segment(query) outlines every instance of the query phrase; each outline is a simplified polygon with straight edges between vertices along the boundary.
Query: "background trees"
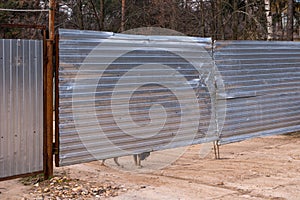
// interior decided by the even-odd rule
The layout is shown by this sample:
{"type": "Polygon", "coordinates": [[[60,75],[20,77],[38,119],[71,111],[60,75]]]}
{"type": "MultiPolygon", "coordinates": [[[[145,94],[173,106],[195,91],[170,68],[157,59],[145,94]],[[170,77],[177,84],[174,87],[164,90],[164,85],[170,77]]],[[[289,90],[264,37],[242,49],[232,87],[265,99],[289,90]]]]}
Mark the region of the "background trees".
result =
{"type": "MultiPolygon", "coordinates": [[[[29,12],[31,13],[23,12],[19,12],[17,13],[4,11],[0,11],[0,24],[46,24],[44,18],[46,17],[40,12],[29,12]]],[[[34,0],[29,1],[27,0],[22,0],[18,1],[12,0],[0,0],[0,8],[15,9],[41,9],[40,1],[34,0]]],[[[22,30],[18,29],[4,28],[0,27],[0,37],[11,38],[30,38],[28,39],[39,37],[40,33],[40,32],[33,30],[26,29],[22,30]]]]}
{"type": "MultiPolygon", "coordinates": [[[[189,35],[205,37],[213,37],[213,39],[254,39],[263,40],[267,39],[284,40],[299,39],[299,17],[300,1],[290,0],[57,0],[56,27],[61,28],[86,29],[119,32],[133,28],[153,26],[172,29],[183,33],[189,35]]],[[[47,24],[47,13],[19,13],[0,11],[0,23],[47,24]]],[[[34,9],[47,8],[48,1],[32,0],[23,0],[19,1],[9,0],[0,0],[0,8],[27,8],[34,9]]],[[[1,29],[0,33],[2,37],[14,37],[18,37],[27,36],[32,33],[1,29]]]]}

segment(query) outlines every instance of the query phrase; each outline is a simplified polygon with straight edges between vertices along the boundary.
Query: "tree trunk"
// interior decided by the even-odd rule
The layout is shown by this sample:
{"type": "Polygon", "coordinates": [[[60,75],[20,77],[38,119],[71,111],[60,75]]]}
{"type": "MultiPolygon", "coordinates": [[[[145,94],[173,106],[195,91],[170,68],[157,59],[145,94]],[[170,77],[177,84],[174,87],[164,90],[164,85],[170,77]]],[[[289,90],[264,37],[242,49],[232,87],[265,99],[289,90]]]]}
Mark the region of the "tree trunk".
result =
{"type": "Polygon", "coordinates": [[[224,40],[225,36],[224,35],[224,27],[222,13],[222,2],[223,1],[219,0],[215,2],[217,2],[217,32],[218,34],[216,35],[216,39],[220,39],[224,40]]]}
{"type": "Polygon", "coordinates": [[[216,38],[216,14],[215,1],[211,1],[211,9],[212,17],[211,22],[212,22],[210,26],[210,34],[213,40],[217,39],[216,38]]]}
{"type": "Polygon", "coordinates": [[[238,28],[239,24],[238,9],[238,3],[237,1],[233,1],[233,11],[234,9],[233,18],[233,28],[232,26],[233,34],[233,40],[238,40],[238,28]]]}
{"type": "Polygon", "coordinates": [[[100,14],[98,14],[96,5],[93,0],[90,0],[91,5],[94,13],[95,19],[97,23],[98,28],[97,29],[99,32],[101,29],[101,21],[100,14]]]}
{"type": "Polygon", "coordinates": [[[293,39],[293,22],[294,6],[294,0],[288,0],[288,4],[287,17],[287,40],[288,40],[292,41],[293,39]]]}
{"type": "Polygon", "coordinates": [[[78,27],[80,30],[84,30],[84,25],[83,12],[82,7],[83,9],[82,1],[80,0],[78,0],[77,5],[77,13],[78,27]]]}
{"type": "Polygon", "coordinates": [[[104,30],[104,0],[100,0],[100,15],[99,13],[100,21],[100,30],[104,30]]]}
{"type": "Polygon", "coordinates": [[[270,0],[265,0],[265,10],[267,22],[267,40],[272,40],[273,38],[273,34],[272,19],[271,7],[270,0]]]}
{"type": "Polygon", "coordinates": [[[172,30],[176,30],[176,23],[177,25],[176,21],[176,17],[177,11],[176,13],[177,9],[176,11],[176,5],[172,0],[171,2],[171,11],[170,16],[171,14],[170,19],[170,27],[172,30]]]}
{"type": "Polygon", "coordinates": [[[205,37],[205,22],[204,7],[204,2],[202,1],[200,1],[201,11],[200,10],[201,16],[201,22],[200,35],[203,37],[205,37]]]}
{"type": "Polygon", "coordinates": [[[122,9],[121,14],[121,31],[122,33],[125,29],[125,8],[126,0],[122,0],[122,6],[121,11],[122,9]]]}

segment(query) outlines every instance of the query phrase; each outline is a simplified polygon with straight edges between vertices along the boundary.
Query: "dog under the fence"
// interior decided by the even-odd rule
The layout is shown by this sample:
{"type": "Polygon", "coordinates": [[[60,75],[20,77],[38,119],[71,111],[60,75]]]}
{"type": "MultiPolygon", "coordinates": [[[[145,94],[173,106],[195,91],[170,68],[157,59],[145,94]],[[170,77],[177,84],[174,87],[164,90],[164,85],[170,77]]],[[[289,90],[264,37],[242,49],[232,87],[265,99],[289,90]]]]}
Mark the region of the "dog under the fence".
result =
{"type": "MultiPolygon", "coordinates": [[[[145,152],[138,154],[134,154],[133,157],[135,165],[136,166],[140,168],[142,168],[141,161],[145,160],[146,158],[150,156],[150,152],[145,152]]],[[[120,157],[114,157],[113,159],[116,165],[119,166],[123,166],[119,163],[118,158],[120,157]]],[[[102,165],[105,165],[105,160],[107,159],[103,159],[102,161],[102,165]]]]}

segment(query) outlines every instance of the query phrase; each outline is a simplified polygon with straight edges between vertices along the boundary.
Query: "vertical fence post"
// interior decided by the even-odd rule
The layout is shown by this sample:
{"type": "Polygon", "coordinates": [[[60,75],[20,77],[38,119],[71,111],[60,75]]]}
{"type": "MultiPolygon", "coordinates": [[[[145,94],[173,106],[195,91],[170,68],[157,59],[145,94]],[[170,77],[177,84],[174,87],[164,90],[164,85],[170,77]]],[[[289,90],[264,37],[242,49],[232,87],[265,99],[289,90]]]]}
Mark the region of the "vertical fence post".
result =
{"type": "Polygon", "coordinates": [[[58,80],[59,72],[59,35],[57,34],[55,38],[55,143],[54,147],[55,157],[55,166],[58,167],[59,167],[59,128],[58,124],[59,120],[59,108],[58,110],[59,102],[59,78],[58,80]]]}
{"type": "Polygon", "coordinates": [[[55,32],[54,24],[55,14],[55,0],[50,0],[49,3],[49,38],[47,41],[47,64],[44,70],[44,155],[43,159],[44,163],[44,178],[49,179],[53,174],[53,47],[55,32]]]}

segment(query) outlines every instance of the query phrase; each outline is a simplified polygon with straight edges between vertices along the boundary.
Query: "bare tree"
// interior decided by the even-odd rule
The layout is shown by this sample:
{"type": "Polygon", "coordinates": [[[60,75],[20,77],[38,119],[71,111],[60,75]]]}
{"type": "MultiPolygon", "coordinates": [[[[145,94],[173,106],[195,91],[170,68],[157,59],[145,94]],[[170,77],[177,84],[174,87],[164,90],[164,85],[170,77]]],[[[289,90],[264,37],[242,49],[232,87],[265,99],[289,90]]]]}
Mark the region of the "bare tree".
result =
{"type": "Polygon", "coordinates": [[[99,4],[100,13],[100,17],[99,15],[100,19],[100,30],[104,30],[104,0],[100,0],[100,6],[99,4]]]}
{"type": "MultiPolygon", "coordinates": [[[[266,39],[271,40],[278,39],[282,40],[284,39],[293,40],[293,26],[300,27],[300,4],[292,0],[204,0],[94,0],[57,0],[56,27],[63,28],[101,30],[117,32],[140,27],[147,27],[152,26],[172,29],[185,34],[193,36],[212,37],[215,39],[244,39],[259,40],[266,39]]],[[[0,12],[0,23],[25,23],[46,24],[48,15],[45,13],[18,13],[0,12]]],[[[17,1],[13,0],[0,0],[1,7],[6,8],[47,8],[49,0],[40,1],[36,0],[17,1]]],[[[20,37],[24,35],[32,36],[34,34],[20,31],[1,29],[0,36],[4,37],[20,37]]],[[[295,34],[294,37],[300,37],[295,34]]]]}
{"type": "Polygon", "coordinates": [[[121,14],[121,31],[122,33],[125,29],[125,12],[126,0],[122,0],[122,4],[121,11],[122,9],[121,14]]]}
{"type": "MultiPolygon", "coordinates": [[[[46,22],[47,17],[46,13],[42,12],[41,13],[37,12],[18,12],[0,11],[0,24],[16,24],[45,25],[47,21],[46,22]]],[[[10,28],[5,28],[1,27],[0,30],[0,38],[19,38],[38,39],[42,38],[41,36],[41,32],[37,30],[33,29],[10,28]]],[[[24,9],[22,10],[31,9],[41,9],[40,3],[35,0],[20,1],[10,0],[0,0],[0,7],[5,9],[24,9]]]]}
{"type": "Polygon", "coordinates": [[[267,40],[273,40],[273,27],[272,18],[271,7],[270,0],[264,0],[265,4],[265,8],[267,23],[267,40]]]}
{"type": "Polygon", "coordinates": [[[293,38],[293,24],[294,8],[294,0],[288,0],[287,18],[287,40],[291,40],[292,42],[293,38]]]}

